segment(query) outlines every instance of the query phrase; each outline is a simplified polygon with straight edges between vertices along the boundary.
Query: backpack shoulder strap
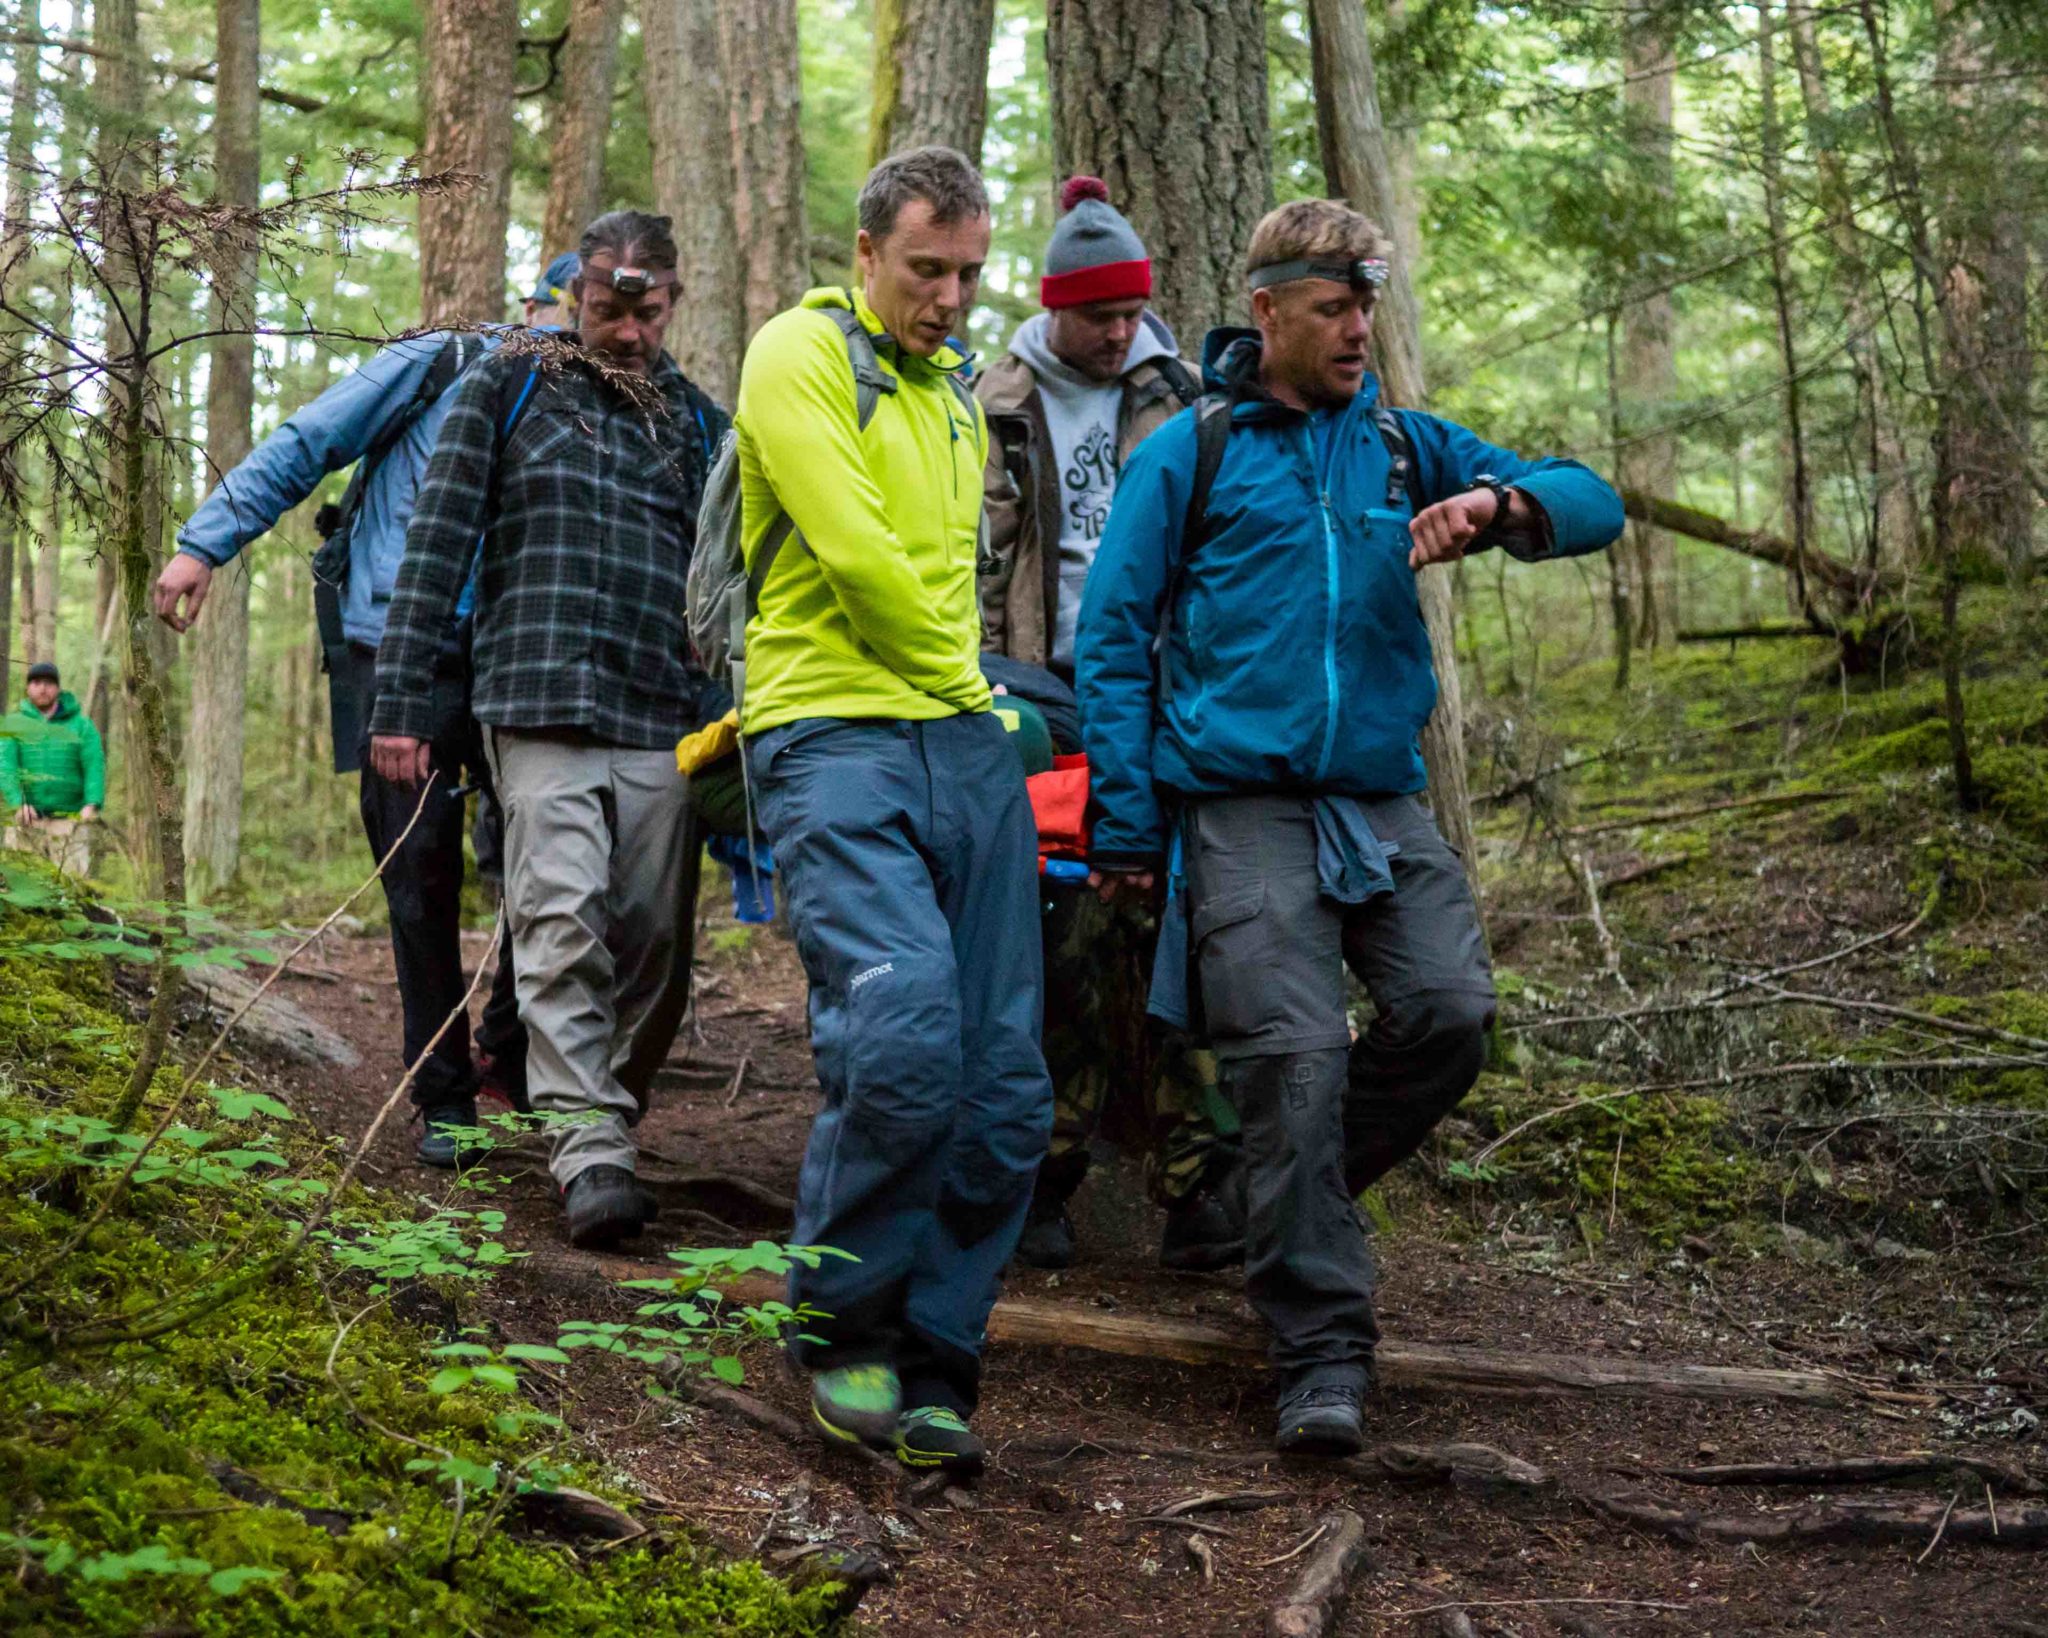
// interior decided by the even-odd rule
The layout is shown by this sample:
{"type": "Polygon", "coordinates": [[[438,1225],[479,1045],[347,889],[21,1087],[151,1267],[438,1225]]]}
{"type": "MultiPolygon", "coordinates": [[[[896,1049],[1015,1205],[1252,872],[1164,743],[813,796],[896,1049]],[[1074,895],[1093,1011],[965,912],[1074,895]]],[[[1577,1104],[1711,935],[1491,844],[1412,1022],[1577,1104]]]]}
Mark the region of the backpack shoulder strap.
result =
{"type": "Polygon", "coordinates": [[[881,396],[897,392],[897,381],[881,367],[872,337],[854,309],[852,293],[847,291],[848,307],[823,309],[842,332],[856,388],[858,428],[864,431],[872,419],[881,396]]]}
{"type": "Polygon", "coordinates": [[[538,355],[529,354],[525,360],[525,369],[508,372],[499,386],[496,403],[497,448],[503,451],[530,405],[541,374],[541,362],[538,355]]]}
{"type": "Polygon", "coordinates": [[[1233,400],[1228,393],[1205,393],[1195,405],[1196,460],[1183,529],[1182,554],[1183,561],[1206,538],[1208,502],[1227,449],[1231,431],[1233,400]]]}
{"type": "Polygon", "coordinates": [[[1160,355],[1150,361],[1184,407],[1194,404],[1203,397],[1203,389],[1197,376],[1188,367],[1185,361],[1174,355],[1160,355]]]}
{"type": "Polygon", "coordinates": [[[1374,410],[1374,421],[1389,455],[1386,506],[1392,510],[1400,510],[1407,502],[1413,463],[1413,446],[1401,417],[1394,409],[1382,405],[1374,410]]]}

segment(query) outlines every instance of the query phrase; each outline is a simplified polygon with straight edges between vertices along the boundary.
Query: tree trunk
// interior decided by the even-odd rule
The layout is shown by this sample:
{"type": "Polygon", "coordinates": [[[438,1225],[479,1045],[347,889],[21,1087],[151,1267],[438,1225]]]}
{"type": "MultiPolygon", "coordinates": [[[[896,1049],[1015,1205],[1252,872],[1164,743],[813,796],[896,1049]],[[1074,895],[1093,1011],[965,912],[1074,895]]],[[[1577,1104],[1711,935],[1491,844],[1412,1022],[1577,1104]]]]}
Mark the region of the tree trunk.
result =
{"type": "Polygon", "coordinates": [[[504,185],[509,176],[513,131],[514,77],[519,20],[516,0],[428,0],[424,24],[423,122],[425,137],[421,168],[427,175],[456,170],[474,179],[473,183],[421,196],[418,209],[423,324],[500,322],[506,311],[506,248],[509,214],[504,185]]]}
{"type": "MultiPolygon", "coordinates": [[[[1672,126],[1675,61],[1669,18],[1653,5],[1638,5],[1629,11],[1623,26],[1624,118],[1637,165],[1643,205],[1633,229],[1638,274],[1645,274],[1671,242],[1669,217],[1673,193],[1672,126]]],[[[1676,491],[1676,435],[1655,429],[1668,420],[1676,389],[1672,296],[1664,291],[1631,303],[1624,309],[1620,375],[1624,428],[1615,459],[1622,484],[1664,496],[1676,491]]],[[[1678,628],[1674,543],[1667,534],[1632,522],[1621,547],[1630,569],[1638,646],[1655,649],[1675,641],[1678,628]]]]}
{"type": "Polygon", "coordinates": [[[1193,355],[1209,327],[1245,319],[1244,257],[1252,230],[1271,203],[1264,6],[1257,0],[1187,0],[1169,7],[1154,0],[1048,0],[1046,33],[1056,178],[1080,172],[1098,174],[1147,247],[1153,269],[1154,305],[1193,355]]]}
{"type": "Polygon", "coordinates": [[[732,405],[746,333],[745,297],[734,216],[733,103],[717,23],[719,0],[646,0],[642,15],[645,66],[643,86],[657,208],[672,218],[679,255],[678,284],[686,292],[669,333],[669,348],[684,372],[722,405],[732,405]]]}
{"type": "Polygon", "coordinates": [[[801,119],[801,85],[797,0],[757,0],[746,7],[726,5],[715,8],[721,58],[728,74],[734,174],[734,221],[744,299],[744,335],[748,340],[768,318],[796,304],[809,285],[809,241],[806,204],[806,172],[801,119]]]}
{"type": "Polygon", "coordinates": [[[1795,553],[1791,587],[1793,611],[1811,620],[1816,618],[1805,565],[1811,552],[1814,515],[1806,442],[1800,363],[1794,317],[1797,295],[1792,284],[1783,198],[1781,129],[1777,111],[1776,0],[1758,0],[1760,26],[1758,36],[1760,134],[1760,166],[1770,247],[1768,262],[1784,377],[1785,434],[1790,482],[1787,498],[1795,553]]]}
{"type": "MultiPolygon", "coordinates": [[[[1311,0],[1309,13],[1319,138],[1325,177],[1330,189],[1384,226],[1399,220],[1407,208],[1399,197],[1380,110],[1371,46],[1361,0],[1311,0]]],[[[1469,799],[1460,678],[1455,647],[1455,621],[1449,568],[1438,564],[1418,576],[1418,591],[1438,680],[1438,703],[1421,736],[1432,802],[1443,835],[1459,850],[1476,898],[1479,885],[1469,799]]],[[[1397,406],[1420,408],[1427,402],[1418,309],[1407,258],[1397,252],[1375,317],[1374,340],[1384,401],[1397,406]]]]}
{"type": "MultiPolygon", "coordinates": [[[[1849,333],[1849,354],[1868,426],[1870,519],[1868,548],[1873,567],[1892,573],[1904,572],[1917,558],[1920,517],[1903,438],[1891,406],[1876,318],[1874,279],[1854,217],[1855,199],[1840,144],[1830,129],[1834,116],[1822,65],[1813,6],[1809,0],[1793,0],[1788,9],[1788,34],[1801,89],[1808,148],[1816,168],[1821,203],[1828,214],[1830,244],[1847,277],[1844,316],[1849,333]]],[[[1744,511],[1739,494],[1734,509],[1738,516],[1744,511]]]]}
{"type": "Polygon", "coordinates": [[[1940,408],[1951,489],[1951,524],[1958,553],[2005,560],[2017,575],[2031,567],[2034,499],[2029,486],[2031,357],[2028,341],[2028,218],[2022,171],[2011,159],[2026,144],[2025,113],[2006,80],[1993,77],[2001,59],[1991,48],[1983,16],[1950,0],[1937,4],[1938,71],[1948,87],[1950,152],[1943,156],[1941,214],[1948,312],[1940,408]]]}
{"type": "MultiPolygon", "coordinates": [[[[0,455],[0,710],[12,706],[14,694],[13,645],[15,630],[14,597],[19,553],[23,582],[24,647],[28,646],[33,605],[32,578],[28,573],[30,499],[25,449],[16,446],[21,429],[10,414],[0,426],[12,454],[0,455]]],[[[5,160],[5,232],[0,234],[0,282],[14,267],[21,237],[16,224],[27,224],[35,184],[33,151],[40,73],[37,49],[16,43],[5,160]]],[[[13,377],[30,350],[27,336],[10,322],[0,342],[0,374],[13,377]]],[[[25,0],[19,21],[25,34],[40,34],[40,0],[25,0]]]]}
{"type": "Polygon", "coordinates": [[[994,0],[879,0],[875,8],[874,94],[870,119],[868,161],[871,166],[893,152],[934,142],[956,148],[979,166],[986,122],[988,63],[996,9],[994,0]]]}
{"type": "Polygon", "coordinates": [[[562,51],[560,95],[554,111],[549,182],[541,238],[543,264],[565,251],[576,249],[583,229],[601,212],[607,140],[612,126],[612,103],[622,12],[622,0],[571,0],[567,42],[562,51]]]}
{"type": "MultiPolygon", "coordinates": [[[[186,743],[185,838],[188,892],[201,902],[231,884],[238,867],[244,768],[244,722],[248,666],[250,573],[244,557],[218,572],[192,659],[191,718],[186,743]]],[[[260,201],[260,0],[216,0],[217,86],[215,109],[215,179],[218,200],[226,205],[253,209],[260,201]]],[[[222,269],[211,302],[211,327],[221,332],[211,347],[206,406],[206,465],[209,490],[247,455],[251,446],[255,351],[253,290],[256,268],[253,249],[240,254],[233,269],[222,269]]]]}

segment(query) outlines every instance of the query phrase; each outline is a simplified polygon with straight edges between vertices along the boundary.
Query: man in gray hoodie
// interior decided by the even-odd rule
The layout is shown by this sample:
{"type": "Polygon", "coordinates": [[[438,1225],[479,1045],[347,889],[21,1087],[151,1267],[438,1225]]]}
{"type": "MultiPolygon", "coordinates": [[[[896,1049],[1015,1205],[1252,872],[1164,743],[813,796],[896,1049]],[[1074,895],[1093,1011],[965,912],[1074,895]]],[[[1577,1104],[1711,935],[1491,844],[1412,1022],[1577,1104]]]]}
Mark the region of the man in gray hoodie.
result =
{"type": "MultiPolygon", "coordinates": [[[[1152,275],[1145,247],[1097,178],[1077,175],[1062,189],[1062,211],[1045,257],[1040,314],[1023,323],[1006,352],[975,383],[992,432],[985,486],[991,545],[980,585],[985,649],[1072,681],[1076,614],[1123,464],[1136,446],[1200,395],[1198,375],[1179,359],[1170,328],[1147,307],[1152,275]]],[[[1032,1267],[1065,1267],[1076,1251],[1066,1205],[1087,1171],[1089,1142],[1104,1122],[1145,1134],[1151,1192],[1168,1213],[1160,1259],[1168,1268],[1211,1269],[1241,1260],[1243,1247],[1235,1119],[1219,1092],[1214,1059],[1185,1037],[1148,1038],[1143,1019],[1154,929],[1151,915],[1124,902],[1107,907],[1077,888],[1055,890],[1044,926],[1046,977],[1044,1049],[1055,1087],[1055,1129],[1017,1256],[1032,1267]],[[1120,1093],[1131,1095],[1131,1119],[1121,1119],[1120,1093]]]]}

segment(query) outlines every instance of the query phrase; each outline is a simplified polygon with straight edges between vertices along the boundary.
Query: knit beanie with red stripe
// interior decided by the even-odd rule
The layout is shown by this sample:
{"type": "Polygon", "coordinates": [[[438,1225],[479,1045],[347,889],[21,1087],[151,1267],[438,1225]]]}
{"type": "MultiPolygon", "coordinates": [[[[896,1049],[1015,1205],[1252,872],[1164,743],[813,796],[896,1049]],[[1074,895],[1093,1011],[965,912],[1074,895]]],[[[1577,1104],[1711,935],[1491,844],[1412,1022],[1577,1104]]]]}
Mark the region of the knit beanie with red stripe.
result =
{"type": "Polygon", "coordinates": [[[1099,178],[1083,175],[1069,178],[1061,193],[1062,214],[1048,245],[1041,284],[1041,304],[1048,309],[1066,308],[1093,302],[1149,297],[1152,290],[1151,265],[1143,244],[1124,216],[1108,203],[1108,188],[1099,178]]]}

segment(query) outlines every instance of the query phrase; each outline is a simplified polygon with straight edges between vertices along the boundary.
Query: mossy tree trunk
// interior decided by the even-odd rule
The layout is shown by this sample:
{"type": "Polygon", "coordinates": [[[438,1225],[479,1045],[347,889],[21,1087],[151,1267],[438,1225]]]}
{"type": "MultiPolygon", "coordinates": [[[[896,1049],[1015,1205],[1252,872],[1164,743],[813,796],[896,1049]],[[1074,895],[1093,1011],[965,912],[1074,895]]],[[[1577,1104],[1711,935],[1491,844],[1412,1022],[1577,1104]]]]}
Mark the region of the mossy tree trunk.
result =
{"type": "Polygon", "coordinates": [[[986,124],[988,63],[995,16],[995,0],[880,0],[875,9],[874,95],[870,119],[868,161],[871,166],[891,153],[934,142],[955,148],[979,166],[986,124]]]}
{"type": "Polygon", "coordinates": [[[612,124],[612,103],[622,12],[622,0],[572,0],[551,141],[550,174],[541,237],[542,263],[576,247],[582,230],[600,212],[604,189],[606,145],[612,124]]]}

